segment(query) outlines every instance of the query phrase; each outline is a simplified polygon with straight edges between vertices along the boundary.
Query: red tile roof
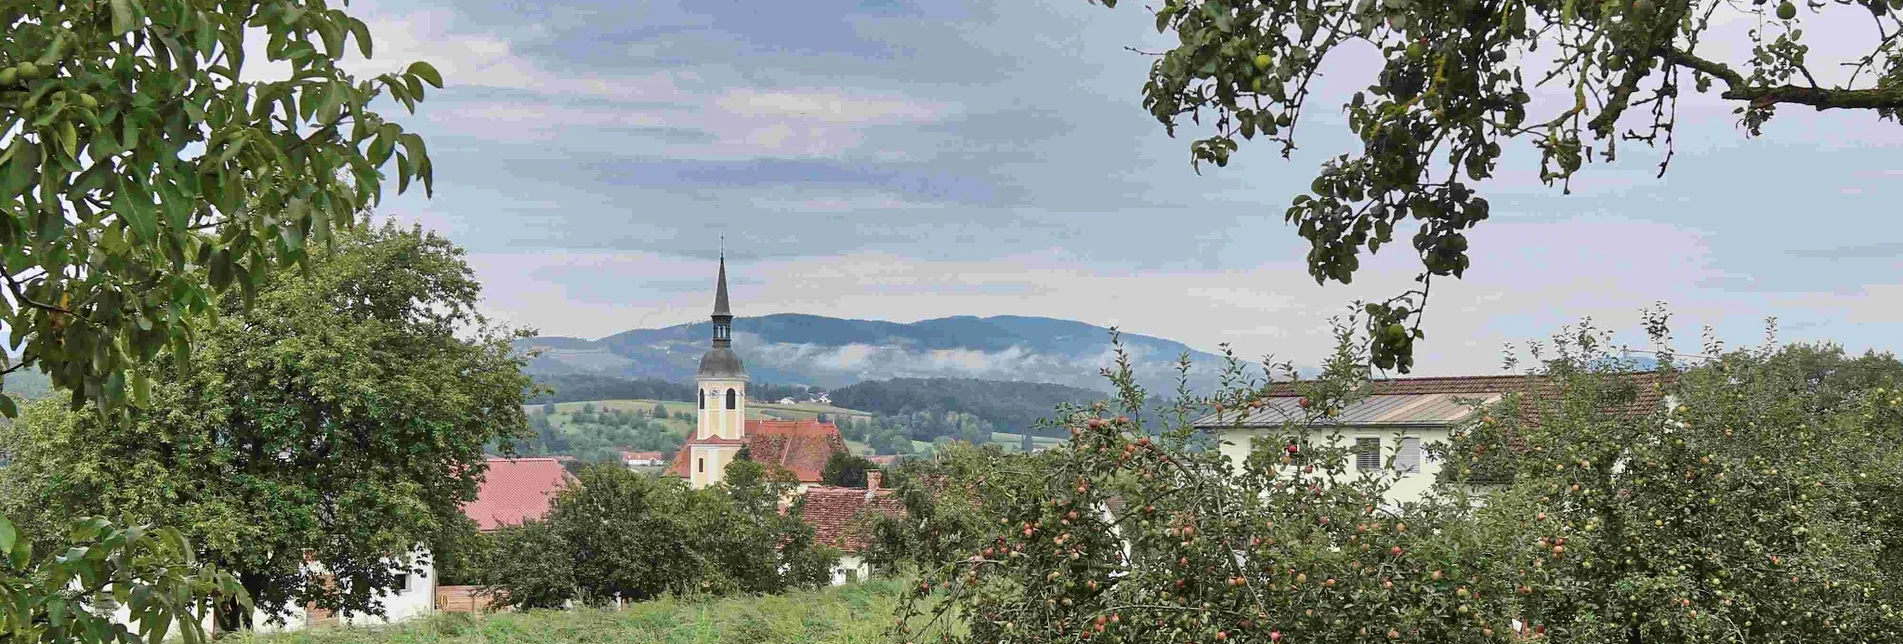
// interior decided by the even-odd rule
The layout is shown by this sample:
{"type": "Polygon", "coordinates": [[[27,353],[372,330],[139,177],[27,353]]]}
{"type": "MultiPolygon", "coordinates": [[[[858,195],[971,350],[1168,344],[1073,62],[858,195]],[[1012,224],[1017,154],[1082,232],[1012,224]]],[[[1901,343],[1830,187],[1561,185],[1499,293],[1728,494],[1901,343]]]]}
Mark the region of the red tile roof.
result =
{"type": "Polygon", "coordinates": [[[805,492],[802,520],[815,528],[815,543],[838,548],[846,552],[858,552],[869,542],[865,522],[873,515],[902,516],[906,513],[902,502],[892,489],[867,490],[862,488],[814,487],[805,492]]]}
{"type": "Polygon", "coordinates": [[[620,454],[623,460],[653,460],[657,461],[662,459],[662,452],[656,451],[624,451],[620,454]]]}
{"type": "Polygon", "coordinates": [[[556,458],[521,458],[513,459],[487,458],[487,468],[476,500],[463,506],[463,511],[485,531],[544,517],[550,509],[554,495],[573,480],[556,458]]]}
{"type": "MultiPolygon", "coordinates": [[[[802,483],[816,483],[822,480],[822,470],[833,452],[847,450],[845,442],[834,424],[808,420],[789,421],[771,420],[747,420],[745,444],[755,462],[782,466],[791,471],[802,483]]],[[[673,461],[666,470],[670,474],[684,477],[688,474],[691,446],[703,444],[738,445],[741,441],[712,437],[705,439],[691,439],[677,452],[673,461]]]]}

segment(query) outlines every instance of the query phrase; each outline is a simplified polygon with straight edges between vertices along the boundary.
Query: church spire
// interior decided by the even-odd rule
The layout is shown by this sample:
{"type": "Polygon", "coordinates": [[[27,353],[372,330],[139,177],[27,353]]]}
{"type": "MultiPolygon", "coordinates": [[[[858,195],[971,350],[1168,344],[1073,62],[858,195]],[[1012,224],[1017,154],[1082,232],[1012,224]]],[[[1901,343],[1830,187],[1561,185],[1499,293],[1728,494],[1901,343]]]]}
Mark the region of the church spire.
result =
{"type": "Polygon", "coordinates": [[[719,265],[715,305],[711,318],[713,323],[714,337],[714,345],[720,347],[729,346],[731,339],[731,323],[732,317],[730,309],[726,274],[724,262],[724,239],[719,265]]]}

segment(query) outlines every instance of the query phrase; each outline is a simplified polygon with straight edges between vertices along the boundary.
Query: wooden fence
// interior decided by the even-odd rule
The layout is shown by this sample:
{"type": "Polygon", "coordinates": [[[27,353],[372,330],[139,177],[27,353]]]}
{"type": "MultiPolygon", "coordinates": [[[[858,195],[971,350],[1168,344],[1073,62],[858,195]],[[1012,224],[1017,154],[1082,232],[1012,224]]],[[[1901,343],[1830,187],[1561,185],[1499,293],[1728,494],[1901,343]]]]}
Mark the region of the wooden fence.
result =
{"type": "Polygon", "coordinates": [[[435,595],[435,607],[438,612],[483,614],[498,611],[492,604],[492,598],[478,593],[479,586],[438,586],[435,595]]]}

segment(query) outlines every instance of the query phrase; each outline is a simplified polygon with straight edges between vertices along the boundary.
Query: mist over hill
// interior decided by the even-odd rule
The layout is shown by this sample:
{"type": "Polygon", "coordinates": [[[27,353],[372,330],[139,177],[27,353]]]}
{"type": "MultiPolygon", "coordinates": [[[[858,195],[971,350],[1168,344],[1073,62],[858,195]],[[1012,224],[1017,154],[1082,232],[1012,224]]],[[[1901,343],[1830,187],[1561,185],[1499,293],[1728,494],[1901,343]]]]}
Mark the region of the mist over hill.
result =
{"type": "MultiPolygon", "coordinates": [[[[1106,392],[1110,387],[1099,371],[1114,364],[1109,329],[1077,321],[1024,316],[950,317],[907,323],[845,319],[803,314],[777,314],[734,319],[734,345],[753,381],[838,388],[866,381],[900,378],[966,378],[1054,383],[1106,392]]],[[[542,337],[518,341],[518,347],[544,349],[528,368],[539,375],[584,374],[690,382],[711,335],[710,322],[700,322],[653,329],[634,329],[596,340],[562,337],[542,337]]],[[[1175,363],[1187,351],[1192,362],[1190,385],[1200,393],[1214,391],[1224,361],[1219,356],[1167,339],[1127,333],[1120,336],[1140,384],[1159,394],[1175,390],[1177,375],[1175,363]]]]}

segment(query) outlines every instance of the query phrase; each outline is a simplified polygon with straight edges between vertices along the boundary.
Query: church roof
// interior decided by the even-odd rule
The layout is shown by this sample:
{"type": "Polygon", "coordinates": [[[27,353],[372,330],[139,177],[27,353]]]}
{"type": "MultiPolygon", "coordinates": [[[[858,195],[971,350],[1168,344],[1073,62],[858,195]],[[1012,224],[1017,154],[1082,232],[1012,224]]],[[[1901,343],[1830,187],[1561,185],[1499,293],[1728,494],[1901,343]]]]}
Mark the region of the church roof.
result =
{"type": "MultiPolygon", "coordinates": [[[[747,420],[744,443],[754,461],[784,467],[790,471],[803,483],[816,483],[822,481],[822,471],[833,452],[847,450],[845,442],[834,424],[809,420],[789,421],[767,420],[747,420]]],[[[704,439],[690,438],[678,452],[666,471],[672,475],[685,477],[689,471],[691,446],[699,444],[720,444],[729,445],[742,442],[715,436],[704,439]]]]}
{"type": "Polygon", "coordinates": [[[725,379],[746,378],[746,373],[743,363],[737,354],[728,347],[724,346],[715,346],[709,350],[702,356],[697,373],[697,378],[721,378],[725,379]]]}
{"type": "Polygon", "coordinates": [[[462,507],[465,515],[477,522],[480,530],[488,531],[530,520],[539,520],[547,514],[554,498],[572,479],[556,458],[489,458],[476,500],[462,507]]]}

